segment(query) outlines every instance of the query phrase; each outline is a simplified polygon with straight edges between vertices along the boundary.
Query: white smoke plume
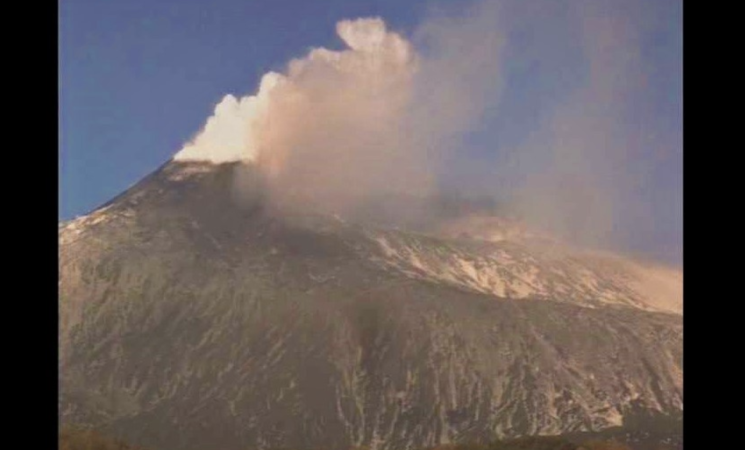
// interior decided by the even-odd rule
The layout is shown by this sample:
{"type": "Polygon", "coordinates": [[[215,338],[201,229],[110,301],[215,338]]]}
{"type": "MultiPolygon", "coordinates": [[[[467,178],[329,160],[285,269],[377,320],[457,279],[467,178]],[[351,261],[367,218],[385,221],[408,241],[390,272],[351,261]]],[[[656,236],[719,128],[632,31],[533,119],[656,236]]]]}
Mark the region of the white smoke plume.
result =
{"type": "MultiPolygon", "coordinates": [[[[303,58],[292,60],[283,74],[271,72],[263,76],[257,94],[238,99],[228,94],[218,106],[201,133],[175,156],[177,161],[245,162],[258,166],[267,180],[272,201],[284,207],[309,207],[344,212],[373,196],[395,193],[424,195],[435,189],[436,173],[452,140],[471,123],[472,116],[478,115],[477,90],[465,84],[475,80],[468,72],[482,69],[478,64],[453,64],[453,53],[458,52],[471,59],[483,56],[477,52],[462,52],[473,43],[461,38],[456,46],[446,45],[448,28],[434,22],[420,33],[436,49],[427,60],[416,53],[410,41],[389,29],[380,17],[339,21],[336,32],[348,48],[339,52],[317,47],[303,58]]],[[[496,46],[480,42],[492,51],[496,46]]]]}
{"type": "MultiPolygon", "coordinates": [[[[666,158],[677,165],[674,128],[667,132],[655,118],[649,74],[653,72],[642,39],[665,26],[669,5],[653,0],[563,0],[559,2],[520,0],[477,0],[464,9],[461,3],[432,12],[409,36],[389,30],[380,17],[339,21],[336,32],[347,47],[339,52],[317,47],[301,58],[290,61],[285,70],[264,75],[254,96],[225,96],[200,134],[174,157],[178,161],[245,162],[257,168],[264,178],[270,203],[281,208],[354,214],[361,204],[391,194],[422,198],[445,191],[449,182],[460,190],[492,195],[534,228],[576,243],[603,248],[639,247],[641,234],[654,241],[666,237],[667,229],[680,222],[674,216],[681,195],[673,185],[675,170],[666,172],[652,156],[661,144],[672,149],[666,158]],[[652,201],[651,190],[658,185],[656,169],[670,179],[668,216],[653,214],[664,203],[652,201]],[[541,114],[520,117],[521,104],[537,104],[541,114]],[[480,128],[487,135],[478,145],[468,141],[480,128]],[[526,131],[520,138],[502,136],[515,129],[526,131]],[[481,121],[493,111],[491,126],[481,121]],[[523,84],[522,73],[533,79],[523,84]],[[654,221],[667,217],[664,226],[654,221]]],[[[403,203],[383,208],[388,215],[412,214],[411,204],[403,203]]]]}
{"type": "Polygon", "coordinates": [[[218,106],[201,134],[175,156],[177,160],[204,160],[216,163],[243,161],[257,164],[267,178],[275,201],[296,205],[308,203],[334,209],[341,209],[365,195],[382,188],[420,190],[429,184],[425,170],[417,170],[423,161],[411,148],[411,135],[405,130],[417,59],[409,42],[397,34],[389,31],[381,19],[344,20],[337,24],[337,32],[349,49],[334,52],[323,48],[314,49],[304,58],[290,61],[286,74],[270,73],[263,76],[257,95],[238,99],[228,94],[218,106]]]}

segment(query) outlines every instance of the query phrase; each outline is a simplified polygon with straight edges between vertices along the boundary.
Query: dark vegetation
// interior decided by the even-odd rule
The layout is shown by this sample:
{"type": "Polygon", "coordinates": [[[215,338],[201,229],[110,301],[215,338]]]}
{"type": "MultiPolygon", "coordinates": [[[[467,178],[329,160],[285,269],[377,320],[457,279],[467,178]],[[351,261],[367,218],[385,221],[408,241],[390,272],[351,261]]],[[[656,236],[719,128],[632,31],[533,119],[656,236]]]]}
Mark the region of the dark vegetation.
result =
{"type": "MultiPolygon", "coordinates": [[[[529,437],[511,440],[501,441],[488,444],[456,444],[442,445],[425,450],[636,450],[625,444],[611,440],[590,440],[579,443],[560,437],[529,437]]],[[[61,430],[59,436],[59,450],[168,450],[166,449],[147,449],[143,447],[132,445],[118,439],[108,437],[94,430],[73,428],[68,427],[61,430]]],[[[654,449],[666,450],[674,448],[661,444],[654,449]]],[[[370,450],[363,447],[351,450],[370,450]]]]}
{"type": "Polygon", "coordinates": [[[142,447],[130,445],[123,441],[105,436],[95,430],[72,428],[62,428],[59,434],[59,450],[149,450],[142,447]]]}

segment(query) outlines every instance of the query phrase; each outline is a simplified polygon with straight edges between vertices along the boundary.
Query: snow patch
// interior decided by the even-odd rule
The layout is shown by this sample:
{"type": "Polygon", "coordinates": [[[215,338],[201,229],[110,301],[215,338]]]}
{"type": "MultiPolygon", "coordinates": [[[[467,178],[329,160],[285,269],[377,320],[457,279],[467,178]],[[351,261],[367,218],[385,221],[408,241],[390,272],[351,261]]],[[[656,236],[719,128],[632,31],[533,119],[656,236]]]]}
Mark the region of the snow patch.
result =
{"type": "Polygon", "coordinates": [[[483,248],[460,244],[456,241],[447,241],[448,251],[442,251],[443,241],[435,241],[415,235],[389,230],[384,232],[369,232],[381,253],[372,254],[372,259],[383,266],[400,271],[411,277],[463,287],[477,292],[516,299],[541,298],[574,303],[590,308],[595,308],[602,304],[619,305],[647,310],[682,314],[682,275],[679,271],[646,265],[615,255],[600,254],[553,246],[545,252],[539,247],[512,241],[505,243],[484,243],[483,248]]]}

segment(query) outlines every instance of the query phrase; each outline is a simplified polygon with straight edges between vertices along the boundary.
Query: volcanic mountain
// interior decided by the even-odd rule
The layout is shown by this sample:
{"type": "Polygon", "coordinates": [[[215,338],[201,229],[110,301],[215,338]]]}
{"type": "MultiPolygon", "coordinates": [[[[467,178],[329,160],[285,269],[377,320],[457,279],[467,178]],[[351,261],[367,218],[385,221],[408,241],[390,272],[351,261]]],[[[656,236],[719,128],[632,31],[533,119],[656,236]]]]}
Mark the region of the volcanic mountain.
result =
{"type": "Polygon", "coordinates": [[[501,437],[598,431],[628,426],[643,417],[679,417],[682,412],[682,272],[610,254],[581,250],[526,231],[510,221],[496,217],[464,218],[424,231],[372,221],[354,221],[330,214],[287,214],[267,206],[257,181],[254,197],[236,196],[235,178],[251,171],[243,163],[215,164],[172,160],[119,196],[87,215],[59,225],[60,413],[62,422],[100,428],[139,444],[174,450],[300,448],[344,449],[362,445],[375,449],[409,449],[450,442],[483,441],[501,437]]]}

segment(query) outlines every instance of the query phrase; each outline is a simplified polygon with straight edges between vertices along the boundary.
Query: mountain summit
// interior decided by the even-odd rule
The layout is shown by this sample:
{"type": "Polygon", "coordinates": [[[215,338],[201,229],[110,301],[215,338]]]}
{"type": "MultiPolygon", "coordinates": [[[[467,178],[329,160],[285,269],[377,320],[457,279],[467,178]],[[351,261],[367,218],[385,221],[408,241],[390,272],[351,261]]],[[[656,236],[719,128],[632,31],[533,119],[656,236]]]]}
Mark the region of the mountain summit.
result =
{"type": "Polygon", "coordinates": [[[343,449],[363,445],[375,449],[406,449],[450,442],[478,441],[526,435],[599,431],[638,422],[638,417],[678,417],[682,411],[682,273],[615,255],[580,250],[525,231],[520,225],[499,217],[459,217],[418,232],[380,220],[353,221],[323,213],[289,214],[268,206],[259,176],[243,163],[218,164],[174,159],[93,213],[60,225],[60,413],[62,422],[99,427],[139,444],[172,450],[299,448],[343,449]]]}

